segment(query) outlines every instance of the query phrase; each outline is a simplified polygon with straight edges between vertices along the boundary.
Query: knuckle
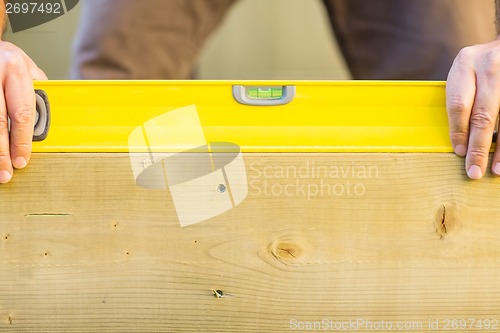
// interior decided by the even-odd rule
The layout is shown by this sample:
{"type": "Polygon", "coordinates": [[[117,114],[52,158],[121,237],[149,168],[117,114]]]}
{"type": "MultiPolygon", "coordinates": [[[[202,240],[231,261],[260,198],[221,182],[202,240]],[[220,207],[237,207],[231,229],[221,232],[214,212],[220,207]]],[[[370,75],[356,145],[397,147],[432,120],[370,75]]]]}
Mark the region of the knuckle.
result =
{"type": "Polygon", "coordinates": [[[474,58],[475,54],[475,50],[473,46],[469,46],[461,49],[457,55],[455,59],[455,65],[460,69],[464,69],[469,67],[472,59],[474,58]]]}
{"type": "Polygon", "coordinates": [[[0,132],[3,132],[8,130],[8,121],[6,117],[0,117],[0,132]]]}
{"type": "Polygon", "coordinates": [[[456,58],[463,59],[470,59],[473,55],[475,53],[475,49],[474,46],[469,46],[462,48],[459,52],[456,58]]]}
{"type": "Polygon", "coordinates": [[[19,75],[22,75],[26,73],[28,69],[28,66],[24,57],[21,53],[14,50],[4,50],[0,58],[0,65],[3,69],[2,72],[7,73],[5,72],[12,73],[19,75]]]}
{"type": "Polygon", "coordinates": [[[24,59],[22,55],[20,53],[14,51],[8,52],[8,54],[4,59],[4,64],[10,67],[16,67],[16,68],[20,66],[24,63],[24,59]]]}
{"type": "Polygon", "coordinates": [[[31,142],[20,142],[16,143],[12,143],[10,147],[17,151],[23,151],[30,148],[31,146],[31,142]]]}
{"type": "Polygon", "coordinates": [[[31,124],[34,120],[35,112],[35,108],[29,105],[23,105],[10,114],[10,117],[13,122],[20,125],[27,125],[31,124]]]}
{"type": "Polygon", "coordinates": [[[490,109],[485,107],[476,107],[472,113],[471,115],[470,122],[471,126],[478,129],[489,129],[494,127],[496,120],[496,119],[490,109]]]}
{"type": "Polygon", "coordinates": [[[491,50],[487,50],[483,55],[482,60],[482,67],[486,76],[497,76],[500,68],[500,53],[496,51],[491,50]]]}
{"type": "Polygon", "coordinates": [[[450,115],[455,115],[463,112],[467,110],[467,106],[462,96],[458,95],[448,94],[447,97],[447,102],[448,110],[450,113],[450,115]]]}
{"type": "Polygon", "coordinates": [[[469,134],[467,130],[457,129],[451,131],[451,140],[454,142],[466,142],[469,134]]]}
{"type": "Polygon", "coordinates": [[[467,154],[475,160],[480,160],[487,159],[489,156],[489,147],[478,146],[474,147],[470,147],[467,154]]]}
{"type": "Polygon", "coordinates": [[[0,165],[2,165],[6,163],[10,163],[10,152],[7,150],[0,150],[0,165]]]}

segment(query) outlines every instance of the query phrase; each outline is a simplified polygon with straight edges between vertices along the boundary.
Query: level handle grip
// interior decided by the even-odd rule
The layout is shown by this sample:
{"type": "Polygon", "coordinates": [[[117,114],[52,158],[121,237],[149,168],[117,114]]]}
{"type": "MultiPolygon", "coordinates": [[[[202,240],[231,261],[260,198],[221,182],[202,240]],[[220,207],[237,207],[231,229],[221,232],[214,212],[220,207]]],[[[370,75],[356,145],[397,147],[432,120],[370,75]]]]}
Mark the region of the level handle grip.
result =
{"type": "Polygon", "coordinates": [[[296,92],[296,87],[291,85],[287,86],[255,86],[233,85],[233,96],[238,103],[246,105],[257,106],[275,106],[288,104],[294,99],[296,92]]]}
{"type": "Polygon", "coordinates": [[[46,139],[48,135],[50,124],[50,106],[48,97],[46,93],[42,90],[35,90],[36,100],[36,116],[34,128],[33,141],[42,141],[46,139]]]}

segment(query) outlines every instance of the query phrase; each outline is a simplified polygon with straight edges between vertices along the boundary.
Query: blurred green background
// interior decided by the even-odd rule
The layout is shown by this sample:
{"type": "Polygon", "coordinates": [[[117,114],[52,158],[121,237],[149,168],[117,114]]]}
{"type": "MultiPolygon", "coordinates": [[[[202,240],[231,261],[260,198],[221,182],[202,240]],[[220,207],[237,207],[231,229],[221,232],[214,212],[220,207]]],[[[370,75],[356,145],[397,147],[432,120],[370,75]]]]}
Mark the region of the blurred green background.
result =
{"type": "MultiPolygon", "coordinates": [[[[211,37],[205,46],[199,60],[198,69],[198,78],[205,79],[350,79],[349,74],[335,44],[323,6],[319,0],[240,0],[232,9],[221,26],[211,37]]],[[[41,26],[13,34],[9,27],[3,39],[13,42],[27,52],[51,79],[67,79],[71,57],[71,42],[79,22],[79,6],[67,14],[41,26]]]]}

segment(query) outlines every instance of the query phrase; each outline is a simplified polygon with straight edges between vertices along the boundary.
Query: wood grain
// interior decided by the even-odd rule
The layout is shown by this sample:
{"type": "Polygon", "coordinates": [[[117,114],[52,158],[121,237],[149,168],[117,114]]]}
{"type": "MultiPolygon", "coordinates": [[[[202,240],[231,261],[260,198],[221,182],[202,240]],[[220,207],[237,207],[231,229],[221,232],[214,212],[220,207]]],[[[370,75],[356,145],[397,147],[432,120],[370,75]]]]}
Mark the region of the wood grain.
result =
{"type": "Polygon", "coordinates": [[[490,175],[480,181],[468,181],[463,170],[463,160],[451,154],[244,154],[249,196],[237,207],[207,221],[181,228],[168,190],[148,190],[135,185],[127,154],[35,154],[28,168],[17,172],[13,181],[0,190],[0,332],[279,332],[304,331],[308,328],[325,331],[369,331],[379,325],[378,331],[389,330],[387,325],[408,325],[404,331],[500,331],[500,180],[490,175]],[[454,318],[467,320],[467,329],[452,328],[454,318]],[[223,291],[223,298],[215,297],[213,290],[223,291]],[[351,327],[337,326],[349,322],[351,327]]]}

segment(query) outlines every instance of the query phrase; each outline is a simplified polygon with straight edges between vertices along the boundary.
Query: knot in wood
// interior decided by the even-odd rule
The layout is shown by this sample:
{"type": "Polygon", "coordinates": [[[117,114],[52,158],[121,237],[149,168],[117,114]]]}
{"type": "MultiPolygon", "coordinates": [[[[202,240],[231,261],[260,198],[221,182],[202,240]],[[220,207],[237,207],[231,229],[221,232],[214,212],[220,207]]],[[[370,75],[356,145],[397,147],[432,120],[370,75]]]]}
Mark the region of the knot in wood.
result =
{"type": "Polygon", "coordinates": [[[440,240],[441,239],[445,239],[451,235],[459,233],[462,227],[461,224],[461,219],[463,219],[463,212],[461,212],[459,207],[458,207],[453,203],[447,203],[446,205],[442,205],[436,209],[434,221],[435,230],[440,240]]]}
{"type": "Polygon", "coordinates": [[[272,253],[277,259],[282,260],[295,260],[299,258],[302,254],[302,249],[299,245],[292,243],[288,241],[281,241],[283,242],[278,242],[276,246],[273,250],[272,253]]]}

